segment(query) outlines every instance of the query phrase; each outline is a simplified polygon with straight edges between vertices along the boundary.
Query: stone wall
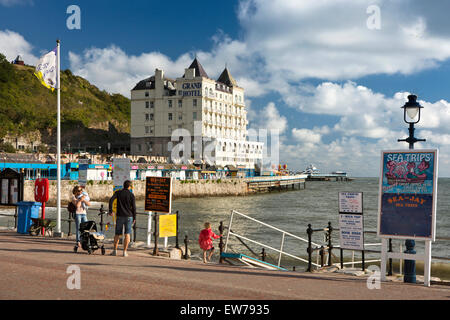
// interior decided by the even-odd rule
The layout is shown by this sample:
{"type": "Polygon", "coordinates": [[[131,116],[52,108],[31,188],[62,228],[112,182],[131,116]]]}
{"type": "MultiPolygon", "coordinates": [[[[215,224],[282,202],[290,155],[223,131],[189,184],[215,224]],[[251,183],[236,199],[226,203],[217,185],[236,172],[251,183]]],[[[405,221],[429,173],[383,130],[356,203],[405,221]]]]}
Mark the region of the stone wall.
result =
{"type": "MultiPolygon", "coordinates": [[[[249,193],[246,182],[238,179],[231,179],[229,180],[220,180],[220,182],[209,180],[186,181],[174,180],[173,191],[173,198],[180,198],[214,196],[235,196],[246,195],[249,193]]],[[[92,201],[101,202],[107,202],[112,195],[113,191],[113,187],[112,182],[106,182],[106,184],[95,181],[93,185],[87,185],[86,189],[92,201]]],[[[61,183],[61,201],[63,208],[71,197],[73,188],[77,185],[77,181],[71,181],[63,180],[61,183]]],[[[133,190],[137,200],[143,200],[145,196],[145,181],[133,181],[133,190]]],[[[24,194],[24,201],[34,201],[34,181],[25,181],[24,194]]],[[[57,190],[57,181],[50,181],[50,199],[47,205],[51,206],[56,204],[57,190]]]]}

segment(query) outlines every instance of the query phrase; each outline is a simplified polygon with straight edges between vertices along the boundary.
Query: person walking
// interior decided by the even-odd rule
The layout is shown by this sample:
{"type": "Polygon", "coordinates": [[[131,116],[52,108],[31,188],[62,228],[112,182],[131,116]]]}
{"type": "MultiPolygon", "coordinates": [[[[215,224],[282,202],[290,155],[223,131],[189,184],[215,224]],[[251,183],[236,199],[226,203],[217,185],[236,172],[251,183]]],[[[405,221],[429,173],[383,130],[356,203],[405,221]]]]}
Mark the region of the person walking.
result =
{"type": "Polygon", "coordinates": [[[204,226],[205,230],[204,228],[200,233],[199,238],[199,245],[200,247],[203,251],[203,262],[206,263],[206,262],[211,260],[211,255],[212,257],[215,247],[214,249],[213,243],[211,238],[217,239],[221,237],[221,235],[216,235],[211,229],[211,225],[209,222],[205,222],[204,226]],[[207,258],[207,255],[207,254],[209,250],[209,254],[207,258]]]}
{"type": "Polygon", "coordinates": [[[127,251],[130,240],[131,231],[132,227],[135,223],[136,219],[136,208],[135,195],[129,190],[133,187],[131,181],[128,180],[124,182],[123,189],[114,193],[114,195],[110,198],[109,203],[109,209],[108,214],[112,216],[112,209],[113,201],[117,198],[117,214],[115,234],[114,241],[114,248],[111,254],[112,256],[116,256],[120,237],[122,234],[124,227],[125,229],[125,235],[123,243],[124,246],[123,251],[123,256],[126,257],[128,256],[127,251]]]}
{"type": "Polygon", "coordinates": [[[83,193],[83,189],[79,186],[74,186],[72,193],[73,193],[72,202],[76,206],[75,215],[76,237],[77,248],[81,248],[80,239],[80,235],[79,228],[81,223],[87,221],[87,207],[90,206],[90,200],[88,195],[83,193]]]}

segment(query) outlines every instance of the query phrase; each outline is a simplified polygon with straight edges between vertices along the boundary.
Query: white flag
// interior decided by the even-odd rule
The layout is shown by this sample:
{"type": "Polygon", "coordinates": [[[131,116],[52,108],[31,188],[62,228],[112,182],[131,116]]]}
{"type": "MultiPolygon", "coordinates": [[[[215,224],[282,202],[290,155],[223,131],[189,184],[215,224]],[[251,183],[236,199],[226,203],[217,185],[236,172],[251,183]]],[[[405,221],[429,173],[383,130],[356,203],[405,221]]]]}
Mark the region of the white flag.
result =
{"type": "Polygon", "coordinates": [[[57,77],[57,49],[55,48],[54,50],[42,56],[39,61],[36,67],[35,74],[36,76],[44,86],[53,91],[56,87],[57,77]]]}

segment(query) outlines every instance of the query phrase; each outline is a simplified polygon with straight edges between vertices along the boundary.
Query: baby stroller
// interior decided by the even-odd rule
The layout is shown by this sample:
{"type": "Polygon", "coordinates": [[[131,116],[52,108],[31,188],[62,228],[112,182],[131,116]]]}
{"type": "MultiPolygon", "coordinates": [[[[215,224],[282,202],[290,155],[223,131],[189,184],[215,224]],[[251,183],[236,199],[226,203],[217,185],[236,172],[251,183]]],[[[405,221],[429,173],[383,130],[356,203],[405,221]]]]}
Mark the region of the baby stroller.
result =
{"type": "MultiPolygon", "coordinates": [[[[97,229],[95,221],[87,221],[81,223],[79,228],[80,232],[80,241],[82,249],[87,251],[90,255],[96,250],[100,248],[102,255],[105,255],[105,250],[103,242],[105,237],[103,233],[97,232],[97,229]]],[[[74,246],[74,252],[77,252],[78,246],[74,246]]]]}

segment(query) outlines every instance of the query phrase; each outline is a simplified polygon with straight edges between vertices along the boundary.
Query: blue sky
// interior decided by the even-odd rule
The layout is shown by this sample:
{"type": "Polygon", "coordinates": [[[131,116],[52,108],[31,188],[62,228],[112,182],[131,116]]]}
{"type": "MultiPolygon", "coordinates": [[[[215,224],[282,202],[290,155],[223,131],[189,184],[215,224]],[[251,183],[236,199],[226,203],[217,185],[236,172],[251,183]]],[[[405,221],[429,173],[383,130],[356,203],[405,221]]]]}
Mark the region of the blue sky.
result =
{"type": "Polygon", "coordinates": [[[68,1],[0,0],[0,50],[11,60],[18,54],[23,55],[26,63],[34,64],[40,55],[52,49],[57,38],[62,39],[62,68],[70,68],[74,73],[84,77],[102,89],[127,95],[136,82],[153,74],[155,68],[162,68],[169,77],[179,77],[197,54],[210,77],[217,77],[226,64],[240,85],[245,88],[251,128],[278,129],[280,134],[280,162],[287,163],[290,168],[300,170],[312,162],[323,171],[346,170],[355,176],[378,176],[380,150],[405,149],[407,145],[396,140],[407,136],[407,128],[400,109],[409,93],[415,93],[424,107],[421,122],[417,125],[416,136],[427,139],[426,143],[417,144],[416,148],[440,148],[439,176],[450,176],[450,71],[450,24],[444,12],[450,12],[450,2],[443,0],[428,1],[426,5],[420,0],[301,0],[179,1],[172,1],[170,5],[163,1],[68,1]],[[67,7],[74,4],[81,8],[81,30],[70,30],[66,27],[67,7]],[[379,10],[379,15],[374,14],[373,7],[379,10]]]}

